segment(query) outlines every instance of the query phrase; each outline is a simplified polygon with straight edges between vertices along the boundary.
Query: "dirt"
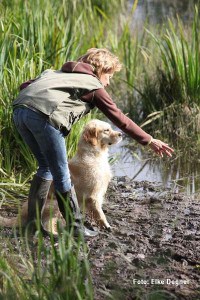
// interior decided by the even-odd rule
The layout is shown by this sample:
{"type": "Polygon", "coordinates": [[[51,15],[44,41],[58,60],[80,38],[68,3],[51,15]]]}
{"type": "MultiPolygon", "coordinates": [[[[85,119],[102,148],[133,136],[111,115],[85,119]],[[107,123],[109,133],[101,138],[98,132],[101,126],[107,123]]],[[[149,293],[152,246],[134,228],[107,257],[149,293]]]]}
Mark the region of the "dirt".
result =
{"type": "Polygon", "coordinates": [[[189,197],[182,193],[177,193],[171,188],[164,188],[160,183],[140,182],[132,181],[126,177],[122,177],[113,179],[107,194],[107,202],[104,207],[108,220],[113,228],[111,233],[101,233],[99,237],[93,240],[89,243],[90,249],[90,261],[92,268],[92,276],[95,288],[95,300],[110,299],[159,299],[200,299],[200,225],[199,221],[200,213],[200,205],[198,197],[189,197]]]}
{"type": "MultiPolygon", "coordinates": [[[[126,177],[113,178],[109,187],[104,208],[107,218],[112,228],[111,232],[100,231],[99,236],[87,241],[89,252],[88,256],[90,263],[94,289],[94,300],[107,300],[111,299],[118,300],[146,299],[150,300],[191,299],[200,300],[200,225],[199,221],[200,213],[200,199],[199,195],[190,197],[183,193],[177,192],[171,187],[163,187],[161,183],[152,183],[145,181],[141,182],[133,181],[126,177]]],[[[4,229],[4,233],[9,234],[9,229],[4,229]]],[[[13,215],[14,210],[10,208],[10,215],[13,215]]]]}

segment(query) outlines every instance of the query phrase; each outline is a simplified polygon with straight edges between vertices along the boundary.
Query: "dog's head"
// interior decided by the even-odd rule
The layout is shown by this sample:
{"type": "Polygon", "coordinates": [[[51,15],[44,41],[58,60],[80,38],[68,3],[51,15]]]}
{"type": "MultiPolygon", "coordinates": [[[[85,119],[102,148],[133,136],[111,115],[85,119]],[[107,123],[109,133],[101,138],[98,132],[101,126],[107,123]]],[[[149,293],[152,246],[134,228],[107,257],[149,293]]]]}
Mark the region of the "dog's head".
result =
{"type": "Polygon", "coordinates": [[[99,146],[102,148],[104,148],[110,145],[115,144],[121,141],[122,139],[122,134],[118,131],[116,131],[112,130],[111,125],[106,122],[94,119],[89,122],[85,127],[83,131],[83,139],[88,143],[89,143],[93,146],[99,146]]]}

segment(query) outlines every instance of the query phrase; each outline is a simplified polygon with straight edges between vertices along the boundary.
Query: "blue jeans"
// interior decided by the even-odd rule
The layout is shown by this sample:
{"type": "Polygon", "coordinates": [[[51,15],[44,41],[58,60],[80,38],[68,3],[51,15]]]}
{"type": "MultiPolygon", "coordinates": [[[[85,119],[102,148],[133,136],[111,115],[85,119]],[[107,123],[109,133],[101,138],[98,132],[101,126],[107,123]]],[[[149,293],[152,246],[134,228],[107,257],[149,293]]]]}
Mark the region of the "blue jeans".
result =
{"type": "Polygon", "coordinates": [[[51,126],[46,117],[40,114],[25,107],[19,107],[14,110],[13,116],[14,122],[16,126],[18,131],[22,137],[24,141],[29,147],[34,155],[38,163],[37,175],[47,180],[52,180],[53,178],[55,188],[58,192],[63,193],[71,189],[71,180],[68,166],[67,155],[66,150],[65,139],[61,131],[56,129],[52,126],[51,126]]]}

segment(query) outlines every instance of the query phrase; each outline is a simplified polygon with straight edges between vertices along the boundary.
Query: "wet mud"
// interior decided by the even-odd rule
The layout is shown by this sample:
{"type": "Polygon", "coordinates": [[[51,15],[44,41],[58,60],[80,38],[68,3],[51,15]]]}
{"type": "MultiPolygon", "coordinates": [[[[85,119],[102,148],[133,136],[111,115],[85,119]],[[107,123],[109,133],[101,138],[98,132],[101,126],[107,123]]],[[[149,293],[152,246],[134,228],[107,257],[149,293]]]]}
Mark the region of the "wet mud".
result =
{"type": "Polygon", "coordinates": [[[177,193],[171,188],[164,188],[160,183],[140,182],[132,181],[126,177],[114,178],[109,188],[107,195],[107,201],[104,206],[108,220],[112,227],[112,233],[102,233],[97,239],[90,242],[90,260],[92,271],[92,276],[95,288],[95,300],[106,299],[179,299],[200,299],[200,200],[198,195],[190,198],[183,193],[177,193]]]}
{"type": "MultiPolygon", "coordinates": [[[[107,300],[111,299],[118,300],[146,299],[150,300],[191,299],[197,300],[200,299],[200,202],[199,195],[190,197],[183,193],[177,192],[171,187],[163,187],[161,183],[139,182],[131,180],[127,177],[115,177],[112,181],[109,186],[106,197],[106,201],[103,207],[109,222],[112,228],[112,232],[100,231],[99,236],[87,241],[88,249],[88,258],[90,262],[94,291],[94,300],[107,300]]],[[[3,228],[0,234],[1,243],[3,243],[4,235],[9,236],[11,229],[3,228]]],[[[16,215],[16,208],[9,207],[9,216],[16,215]]],[[[3,213],[8,216],[8,210],[3,213]]]]}

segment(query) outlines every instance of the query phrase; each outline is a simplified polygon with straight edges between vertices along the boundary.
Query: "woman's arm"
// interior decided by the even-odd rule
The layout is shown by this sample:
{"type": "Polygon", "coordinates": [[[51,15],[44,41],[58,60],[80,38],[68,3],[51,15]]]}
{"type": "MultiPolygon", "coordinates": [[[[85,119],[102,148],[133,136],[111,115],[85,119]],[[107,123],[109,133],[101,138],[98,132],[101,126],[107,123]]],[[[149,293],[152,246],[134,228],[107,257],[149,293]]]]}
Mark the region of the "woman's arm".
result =
{"type": "Polygon", "coordinates": [[[151,149],[155,151],[158,155],[163,156],[164,152],[167,156],[171,156],[173,149],[163,142],[159,140],[153,139],[150,135],[140,128],[140,127],[124,114],[120,110],[113,101],[107,92],[103,88],[92,92],[82,97],[83,101],[91,102],[95,106],[101,110],[107,118],[111,120],[114,124],[124,132],[141,144],[144,145],[149,145],[151,149]]]}

